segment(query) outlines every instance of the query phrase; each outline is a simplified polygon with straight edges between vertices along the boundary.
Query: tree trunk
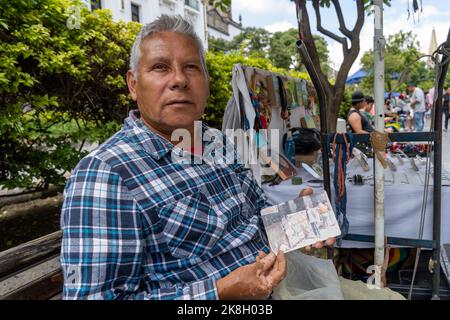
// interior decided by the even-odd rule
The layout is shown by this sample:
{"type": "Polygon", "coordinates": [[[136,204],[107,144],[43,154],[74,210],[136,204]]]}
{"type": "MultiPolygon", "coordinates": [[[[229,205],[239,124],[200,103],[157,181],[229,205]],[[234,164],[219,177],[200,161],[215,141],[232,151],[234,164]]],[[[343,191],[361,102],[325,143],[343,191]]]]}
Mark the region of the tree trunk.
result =
{"type": "Polygon", "coordinates": [[[323,27],[321,22],[320,7],[320,0],[312,0],[312,5],[314,9],[316,17],[316,23],[318,31],[342,44],[344,59],[338,72],[334,85],[331,85],[326,75],[321,68],[320,62],[310,27],[309,17],[306,4],[306,0],[296,0],[296,4],[299,32],[299,37],[302,41],[302,45],[299,49],[302,62],[305,66],[310,76],[318,96],[318,100],[321,112],[325,114],[321,116],[322,132],[335,132],[340,106],[344,96],[345,85],[345,81],[352,65],[359,53],[360,48],[359,37],[364,21],[364,4],[363,0],[356,0],[357,10],[357,20],[353,29],[351,31],[346,27],[341,7],[338,0],[332,0],[339,22],[339,29],[346,37],[341,37],[323,27]],[[351,47],[348,47],[348,40],[350,40],[351,47]]]}
{"type": "Polygon", "coordinates": [[[0,222],[1,222],[27,216],[37,216],[45,214],[51,211],[58,210],[60,209],[63,201],[63,194],[56,195],[58,196],[50,197],[45,199],[41,199],[33,200],[28,202],[17,204],[8,205],[1,208],[0,215],[0,222]]]}
{"type": "Polygon", "coordinates": [[[47,190],[20,194],[15,195],[11,195],[5,194],[4,196],[0,196],[0,212],[3,207],[9,205],[21,203],[41,198],[52,197],[63,191],[63,187],[50,186],[47,190]]]}

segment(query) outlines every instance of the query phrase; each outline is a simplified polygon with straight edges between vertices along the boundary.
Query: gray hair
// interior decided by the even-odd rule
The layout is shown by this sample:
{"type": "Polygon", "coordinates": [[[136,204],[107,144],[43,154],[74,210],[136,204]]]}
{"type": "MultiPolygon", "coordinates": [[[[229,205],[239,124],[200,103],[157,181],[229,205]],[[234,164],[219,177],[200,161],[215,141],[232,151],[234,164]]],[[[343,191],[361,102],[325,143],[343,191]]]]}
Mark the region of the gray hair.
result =
{"type": "Polygon", "coordinates": [[[205,51],[201,40],[196,33],[192,24],[181,16],[177,15],[171,16],[163,14],[154,21],[143,26],[137,36],[131,50],[130,63],[130,68],[133,74],[136,75],[138,64],[141,57],[141,44],[146,37],[162,32],[175,32],[191,38],[197,45],[201,62],[206,78],[209,78],[205,57],[205,51]]]}

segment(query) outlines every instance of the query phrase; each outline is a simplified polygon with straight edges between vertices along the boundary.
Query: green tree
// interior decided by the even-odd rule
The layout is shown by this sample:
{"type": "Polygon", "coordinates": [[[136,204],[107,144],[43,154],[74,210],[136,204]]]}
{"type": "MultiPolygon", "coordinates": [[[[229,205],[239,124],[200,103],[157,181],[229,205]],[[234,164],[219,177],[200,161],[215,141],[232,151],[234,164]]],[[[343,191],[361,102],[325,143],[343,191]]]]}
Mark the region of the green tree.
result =
{"type": "MultiPolygon", "coordinates": [[[[406,81],[412,81],[419,85],[421,82],[429,81],[430,73],[427,69],[424,61],[418,59],[423,55],[419,50],[420,46],[416,36],[411,31],[407,32],[399,31],[398,33],[391,35],[387,38],[385,50],[385,90],[388,91],[398,90],[399,88],[403,88],[406,81]]],[[[367,77],[363,79],[361,86],[364,90],[370,92],[373,86],[373,71],[374,67],[373,50],[366,51],[361,59],[362,68],[369,73],[367,77]]]]}
{"type": "Polygon", "coordinates": [[[0,31],[0,185],[6,187],[45,188],[50,184],[62,185],[65,181],[64,173],[71,170],[84,154],[81,150],[84,143],[102,141],[118,128],[119,124],[133,105],[128,95],[124,76],[128,67],[129,50],[141,25],[134,23],[113,22],[110,11],[100,10],[91,12],[77,2],[65,0],[26,0],[12,1],[0,0],[0,31]],[[80,9],[80,28],[69,28],[67,22],[71,14],[69,9],[71,4],[78,4],[80,9]]]}
{"type": "MultiPolygon", "coordinates": [[[[372,5],[372,1],[366,0],[356,0],[356,21],[353,28],[349,28],[346,24],[343,12],[339,0],[312,0],[312,5],[316,19],[317,30],[322,34],[336,41],[341,44],[343,52],[343,61],[337,73],[336,80],[332,83],[330,82],[326,71],[322,69],[322,62],[319,57],[317,45],[311,30],[309,17],[310,11],[306,4],[307,0],[294,0],[296,4],[296,10],[299,18],[298,21],[299,36],[301,36],[303,41],[303,46],[300,54],[302,61],[311,77],[313,83],[318,95],[319,104],[323,106],[327,109],[326,118],[327,127],[322,129],[329,132],[335,131],[337,120],[339,113],[341,104],[344,98],[345,88],[345,83],[349,72],[360,51],[360,33],[364,23],[366,13],[369,13],[372,5]],[[331,6],[331,3],[335,10],[338,21],[340,34],[326,28],[322,24],[321,8],[331,6]]],[[[388,6],[391,0],[383,0],[388,6]]]]}
{"type": "Polygon", "coordinates": [[[217,38],[210,36],[208,38],[208,49],[209,51],[220,52],[225,52],[229,51],[230,47],[230,42],[226,40],[219,38],[217,38]]]}
{"type": "Polygon", "coordinates": [[[235,50],[243,52],[248,56],[254,54],[258,54],[264,57],[267,57],[267,54],[270,44],[271,33],[262,28],[248,27],[238,35],[233,38],[230,42],[230,50],[235,50]]]}

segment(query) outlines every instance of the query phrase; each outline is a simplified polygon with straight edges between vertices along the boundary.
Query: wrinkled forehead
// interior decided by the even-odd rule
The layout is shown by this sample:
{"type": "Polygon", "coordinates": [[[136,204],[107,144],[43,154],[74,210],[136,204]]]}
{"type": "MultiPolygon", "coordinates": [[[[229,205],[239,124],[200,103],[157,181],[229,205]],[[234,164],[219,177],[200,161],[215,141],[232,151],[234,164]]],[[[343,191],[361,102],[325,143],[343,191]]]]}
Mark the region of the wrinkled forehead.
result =
{"type": "Polygon", "coordinates": [[[201,54],[201,49],[197,43],[194,39],[186,35],[177,32],[169,31],[165,31],[163,32],[157,32],[149,35],[144,38],[141,45],[140,49],[141,53],[152,53],[156,51],[162,52],[163,51],[167,51],[170,53],[179,53],[183,52],[184,55],[186,51],[192,48],[193,49],[191,55],[196,55],[200,60],[201,54]]]}

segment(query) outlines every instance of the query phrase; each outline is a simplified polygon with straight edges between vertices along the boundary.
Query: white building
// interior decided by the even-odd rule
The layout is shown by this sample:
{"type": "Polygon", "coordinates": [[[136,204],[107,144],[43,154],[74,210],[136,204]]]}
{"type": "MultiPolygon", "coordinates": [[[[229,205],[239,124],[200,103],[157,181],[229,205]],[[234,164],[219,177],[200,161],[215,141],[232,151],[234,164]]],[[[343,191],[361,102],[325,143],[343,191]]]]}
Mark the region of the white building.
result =
{"type": "Polygon", "coordinates": [[[153,21],[162,14],[174,15],[178,14],[189,20],[194,26],[196,32],[203,42],[206,49],[207,47],[207,39],[206,8],[205,4],[208,0],[90,0],[84,0],[87,6],[93,10],[98,9],[108,9],[112,11],[113,19],[118,20],[139,22],[145,24],[153,21]]]}
{"type": "Polygon", "coordinates": [[[239,17],[239,22],[234,21],[232,15],[231,4],[226,12],[223,11],[208,4],[207,7],[207,20],[208,32],[209,36],[216,38],[223,39],[229,41],[233,39],[237,35],[241,33],[243,29],[242,24],[241,17],[239,17]]]}

